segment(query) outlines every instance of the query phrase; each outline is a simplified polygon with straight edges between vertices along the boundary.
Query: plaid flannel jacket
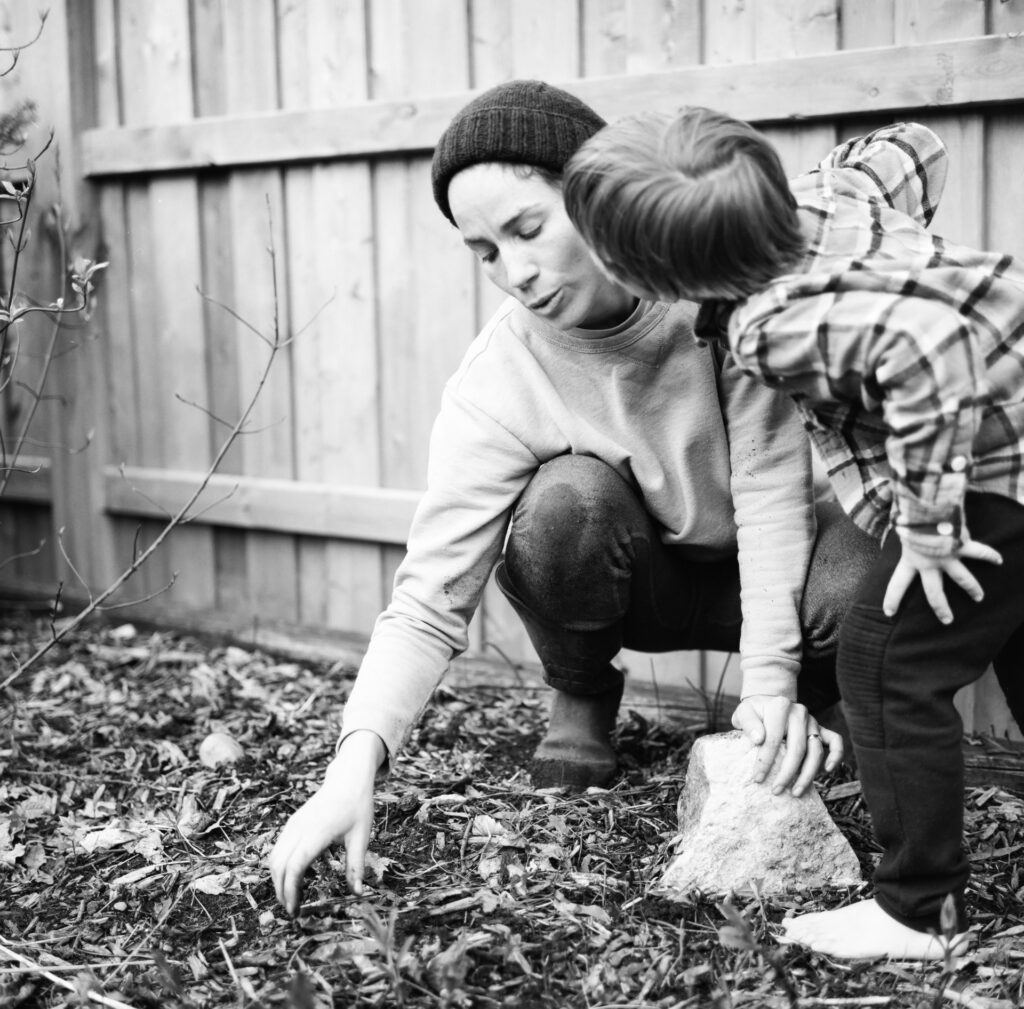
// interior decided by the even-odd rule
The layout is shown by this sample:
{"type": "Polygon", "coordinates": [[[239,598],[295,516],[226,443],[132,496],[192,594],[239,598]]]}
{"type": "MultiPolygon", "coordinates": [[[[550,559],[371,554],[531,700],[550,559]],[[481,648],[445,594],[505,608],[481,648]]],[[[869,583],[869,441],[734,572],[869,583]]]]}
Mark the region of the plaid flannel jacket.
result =
{"type": "Polygon", "coordinates": [[[698,323],[698,335],[720,335],[727,317],[729,346],[742,368],[792,396],[820,453],[840,502],[861,528],[880,537],[891,522],[919,551],[947,555],[963,537],[963,499],[968,488],[1024,500],[1024,265],[1013,257],[954,245],[926,231],[944,184],[948,157],[940,140],[923,125],[902,122],[837,147],[817,168],[790,183],[799,207],[813,218],[817,227],[801,266],[739,304],[707,304],[698,323]]]}

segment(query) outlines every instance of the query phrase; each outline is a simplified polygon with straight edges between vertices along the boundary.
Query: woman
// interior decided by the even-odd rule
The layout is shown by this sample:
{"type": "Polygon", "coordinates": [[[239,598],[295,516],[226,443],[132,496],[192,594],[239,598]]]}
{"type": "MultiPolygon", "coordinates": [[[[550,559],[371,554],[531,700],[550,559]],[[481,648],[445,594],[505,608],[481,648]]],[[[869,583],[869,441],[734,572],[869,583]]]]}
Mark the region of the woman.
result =
{"type": "Polygon", "coordinates": [[[335,840],[346,843],[348,886],[358,894],[372,822],[374,779],[398,753],[452,657],[467,646],[467,627],[491,571],[525,623],[554,692],[549,727],[532,764],[535,784],[577,787],[609,783],[617,767],[611,738],[624,680],[611,661],[622,646],[649,652],[683,649],[739,650],[743,697],[732,721],[760,748],[757,777],[764,781],[784,740],[788,745],[771,787],[802,794],[822,765],[831,770],[842,757],[842,738],[820,726],[798,694],[815,709],[834,701],[834,650],[845,603],[877,547],[830,506],[816,524],[808,442],[789,402],[742,375],[729,359],[693,337],[694,306],[640,301],[603,275],[564,212],[559,177],[567,158],[605,123],[590,107],[558,88],[534,81],[515,81],[489,89],[456,114],[434,150],[434,198],[494,283],[510,297],[475,340],[446,388],[431,440],[427,491],[417,512],[389,607],[379,618],[345,710],[340,744],[320,789],[287,822],[269,860],[278,898],[291,914],[299,909],[302,875],[316,856],[335,840]]]}

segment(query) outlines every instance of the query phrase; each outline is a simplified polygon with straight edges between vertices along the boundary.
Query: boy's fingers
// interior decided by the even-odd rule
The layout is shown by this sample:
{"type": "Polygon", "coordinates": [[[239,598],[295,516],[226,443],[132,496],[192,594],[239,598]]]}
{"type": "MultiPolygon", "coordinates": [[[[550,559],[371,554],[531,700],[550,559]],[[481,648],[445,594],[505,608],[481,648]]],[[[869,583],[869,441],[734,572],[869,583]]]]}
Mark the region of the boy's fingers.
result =
{"type": "Polygon", "coordinates": [[[963,545],[959,552],[959,556],[982,561],[998,565],[1002,564],[1003,559],[1000,553],[990,546],[974,541],[969,541],[963,545]]]}
{"type": "Polygon", "coordinates": [[[958,561],[951,565],[947,572],[952,580],[964,590],[973,601],[980,602],[984,597],[984,592],[979,582],[963,564],[958,561]]]}
{"type": "Polygon", "coordinates": [[[913,581],[916,573],[913,569],[898,563],[888,584],[883,600],[883,611],[886,616],[892,616],[896,613],[907,590],[913,581]]]}
{"type": "Polygon", "coordinates": [[[944,624],[952,623],[953,615],[944,591],[941,570],[925,570],[920,572],[922,584],[926,598],[939,621],[944,624]]]}

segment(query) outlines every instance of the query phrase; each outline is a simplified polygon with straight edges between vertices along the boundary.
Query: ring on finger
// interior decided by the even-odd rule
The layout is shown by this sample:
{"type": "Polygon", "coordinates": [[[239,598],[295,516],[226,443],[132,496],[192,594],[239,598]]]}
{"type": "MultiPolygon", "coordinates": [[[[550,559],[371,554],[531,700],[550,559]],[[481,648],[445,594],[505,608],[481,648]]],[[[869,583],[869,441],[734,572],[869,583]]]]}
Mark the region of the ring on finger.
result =
{"type": "Polygon", "coordinates": [[[817,739],[820,743],[822,740],[822,736],[817,731],[812,731],[807,734],[807,739],[817,739]]]}

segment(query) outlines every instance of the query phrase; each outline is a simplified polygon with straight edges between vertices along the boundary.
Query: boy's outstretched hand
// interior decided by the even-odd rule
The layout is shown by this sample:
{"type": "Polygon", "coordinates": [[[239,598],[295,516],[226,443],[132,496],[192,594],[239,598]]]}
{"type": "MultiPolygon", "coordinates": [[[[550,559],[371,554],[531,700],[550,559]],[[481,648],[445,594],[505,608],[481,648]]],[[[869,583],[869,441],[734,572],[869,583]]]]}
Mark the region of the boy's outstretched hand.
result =
{"type": "Polygon", "coordinates": [[[304,874],[315,859],[332,843],[343,840],[346,852],[346,878],[350,891],[361,894],[364,863],[373,819],[373,800],[375,776],[387,753],[382,740],[372,731],[357,731],[346,737],[326,770],[323,784],[287,821],[267,861],[278,900],[289,914],[295,916],[300,908],[304,874]]]}
{"type": "Polygon", "coordinates": [[[901,557],[890,579],[883,601],[883,612],[890,617],[894,616],[905,594],[916,578],[920,578],[925,595],[938,620],[943,624],[951,624],[953,614],[945,593],[944,578],[948,577],[959,586],[976,602],[980,602],[984,594],[980,584],[963,563],[963,559],[971,559],[999,565],[1003,558],[994,548],[968,539],[946,556],[934,556],[920,551],[904,539],[901,544],[901,557]]]}

